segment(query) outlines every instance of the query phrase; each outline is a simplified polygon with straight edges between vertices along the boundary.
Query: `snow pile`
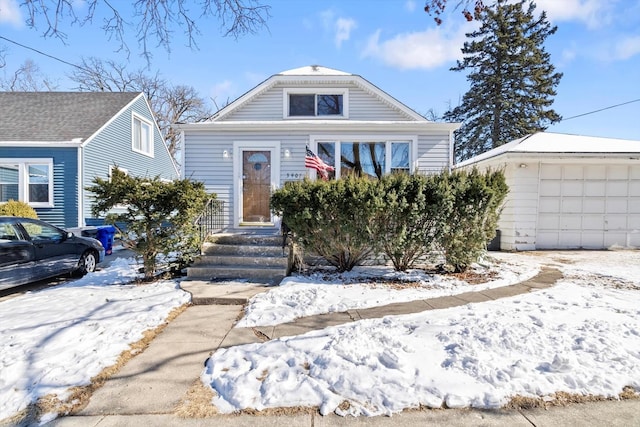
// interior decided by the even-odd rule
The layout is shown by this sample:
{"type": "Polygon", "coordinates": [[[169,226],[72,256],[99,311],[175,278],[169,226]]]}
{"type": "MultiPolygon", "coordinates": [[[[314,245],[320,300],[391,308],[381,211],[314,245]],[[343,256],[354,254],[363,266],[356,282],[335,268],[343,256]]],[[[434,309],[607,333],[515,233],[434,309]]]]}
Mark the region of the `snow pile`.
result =
{"type": "Polygon", "coordinates": [[[144,331],[154,328],[163,323],[171,310],[189,301],[189,295],[178,288],[176,282],[165,281],[139,286],[127,283],[138,277],[137,266],[133,260],[118,259],[110,267],[89,274],[79,280],[0,302],[0,419],[11,417],[44,395],[55,393],[64,400],[70,387],[90,384],[91,378],[107,367],[114,364],[122,352],[128,349],[130,344],[141,339],[144,331]]]}
{"type": "Polygon", "coordinates": [[[360,321],[299,336],[220,350],[212,355],[201,378],[218,393],[213,403],[224,413],[246,408],[262,409],[272,407],[319,406],[322,414],[333,412],[343,415],[386,415],[420,405],[458,407],[496,408],[506,403],[513,395],[544,396],[560,391],[616,397],[627,384],[640,390],[640,292],[634,291],[585,287],[566,283],[547,290],[496,301],[407,315],[360,321]]]}

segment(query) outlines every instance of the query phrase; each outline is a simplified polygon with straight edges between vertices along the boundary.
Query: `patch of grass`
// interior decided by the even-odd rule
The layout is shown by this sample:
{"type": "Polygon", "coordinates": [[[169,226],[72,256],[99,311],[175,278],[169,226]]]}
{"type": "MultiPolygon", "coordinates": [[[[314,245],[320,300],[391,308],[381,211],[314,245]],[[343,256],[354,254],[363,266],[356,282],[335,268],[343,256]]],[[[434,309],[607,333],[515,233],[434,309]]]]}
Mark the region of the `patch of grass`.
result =
{"type": "Polygon", "coordinates": [[[296,407],[290,407],[268,408],[262,410],[258,410],[249,408],[237,412],[238,415],[269,416],[289,416],[305,414],[315,414],[319,413],[319,407],[312,407],[298,406],[296,407]]]}
{"type": "Polygon", "coordinates": [[[175,415],[182,418],[205,418],[213,416],[219,413],[217,409],[213,404],[212,401],[216,394],[214,390],[199,379],[198,378],[189,389],[186,394],[177,405],[174,411],[175,415]]]}
{"type": "Polygon", "coordinates": [[[563,392],[558,392],[546,397],[532,397],[516,395],[502,408],[506,409],[526,410],[553,407],[562,407],[574,404],[579,404],[602,401],[640,399],[640,393],[631,386],[625,386],[622,392],[619,393],[617,398],[590,394],[586,395],[563,392]]]}

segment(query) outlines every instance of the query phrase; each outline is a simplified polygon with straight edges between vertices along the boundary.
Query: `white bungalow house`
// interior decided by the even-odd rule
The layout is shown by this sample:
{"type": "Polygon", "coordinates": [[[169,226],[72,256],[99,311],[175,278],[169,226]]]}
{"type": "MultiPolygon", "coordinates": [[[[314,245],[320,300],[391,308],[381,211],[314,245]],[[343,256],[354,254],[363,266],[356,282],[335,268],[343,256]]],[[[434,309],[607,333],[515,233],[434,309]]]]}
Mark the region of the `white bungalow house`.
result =
{"type": "Polygon", "coordinates": [[[316,170],[304,167],[307,147],[333,169],[329,178],[338,177],[353,173],[376,176],[398,170],[435,172],[452,167],[453,133],[459,124],[431,122],[360,76],[319,66],[307,66],[273,75],[218,112],[209,121],[181,125],[184,151],[184,176],[201,182],[225,204],[224,228],[231,229],[279,228],[278,220],[269,210],[269,198],[272,191],[286,182],[318,177],[316,170]]]}
{"type": "Polygon", "coordinates": [[[615,247],[640,248],[640,141],[614,139],[541,132],[518,139],[458,164],[455,168],[467,168],[471,167],[503,169],[510,189],[499,223],[501,250],[561,249],[599,249],[615,247]]]}

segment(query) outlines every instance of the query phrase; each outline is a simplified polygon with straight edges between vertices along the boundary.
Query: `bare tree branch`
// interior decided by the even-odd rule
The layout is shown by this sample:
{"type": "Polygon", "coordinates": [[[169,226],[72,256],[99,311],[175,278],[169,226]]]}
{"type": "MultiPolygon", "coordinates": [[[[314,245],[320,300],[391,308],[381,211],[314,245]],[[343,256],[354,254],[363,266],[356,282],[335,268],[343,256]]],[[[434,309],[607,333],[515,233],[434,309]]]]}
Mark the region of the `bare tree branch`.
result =
{"type": "Polygon", "coordinates": [[[0,90],[7,91],[24,91],[28,92],[49,91],[57,89],[58,85],[42,73],[37,65],[31,60],[26,60],[10,77],[4,78],[0,78],[0,90]]]}
{"type": "Polygon", "coordinates": [[[28,12],[27,26],[37,29],[41,21],[44,21],[43,36],[48,37],[55,37],[65,42],[67,35],[62,29],[64,23],[81,26],[92,23],[95,16],[104,16],[102,27],[109,39],[113,37],[119,42],[119,49],[130,54],[130,48],[125,39],[131,27],[135,28],[138,45],[148,63],[151,58],[151,44],[155,40],[157,46],[161,46],[169,52],[176,27],[181,29],[187,39],[187,45],[191,48],[197,48],[196,38],[200,33],[199,25],[211,18],[217,19],[225,36],[237,37],[250,33],[255,33],[265,27],[270,14],[270,6],[261,4],[261,0],[137,0],[132,4],[133,12],[127,11],[131,16],[131,23],[123,19],[125,6],[121,2],[110,0],[84,0],[83,5],[83,13],[78,15],[78,0],[23,0],[21,6],[28,12]]]}
{"type": "Polygon", "coordinates": [[[96,58],[82,59],[82,67],[75,70],[69,77],[79,85],[75,89],[81,91],[102,91],[121,92],[132,91],[145,93],[170,153],[179,165],[178,154],[181,150],[179,133],[174,127],[175,123],[195,122],[208,119],[212,114],[211,109],[205,99],[201,97],[193,87],[182,85],[172,86],[158,74],[150,75],[141,70],[133,72],[127,70],[127,64],[119,64],[113,61],[104,61],[96,58]]]}
{"type": "MultiPolygon", "coordinates": [[[[458,10],[462,7],[462,14],[467,21],[477,20],[480,19],[481,13],[484,8],[483,0],[458,0],[456,4],[453,6],[452,10],[458,10]]],[[[446,7],[453,1],[449,0],[426,0],[424,9],[426,13],[433,16],[435,21],[439,26],[442,22],[442,15],[445,13],[446,7]]]]}

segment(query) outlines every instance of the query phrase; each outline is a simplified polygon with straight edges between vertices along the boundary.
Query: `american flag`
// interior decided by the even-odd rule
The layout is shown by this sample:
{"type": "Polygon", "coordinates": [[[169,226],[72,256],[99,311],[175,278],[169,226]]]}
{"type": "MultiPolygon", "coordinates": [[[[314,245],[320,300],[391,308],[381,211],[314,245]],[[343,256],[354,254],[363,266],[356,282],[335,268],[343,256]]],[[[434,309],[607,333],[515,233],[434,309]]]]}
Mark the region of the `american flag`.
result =
{"type": "Polygon", "coordinates": [[[305,167],[317,170],[320,174],[323,179],[328,179],[328,172],[336,169],[332,166],[328,165],[310,149],[306,146],[305,167]]]}

